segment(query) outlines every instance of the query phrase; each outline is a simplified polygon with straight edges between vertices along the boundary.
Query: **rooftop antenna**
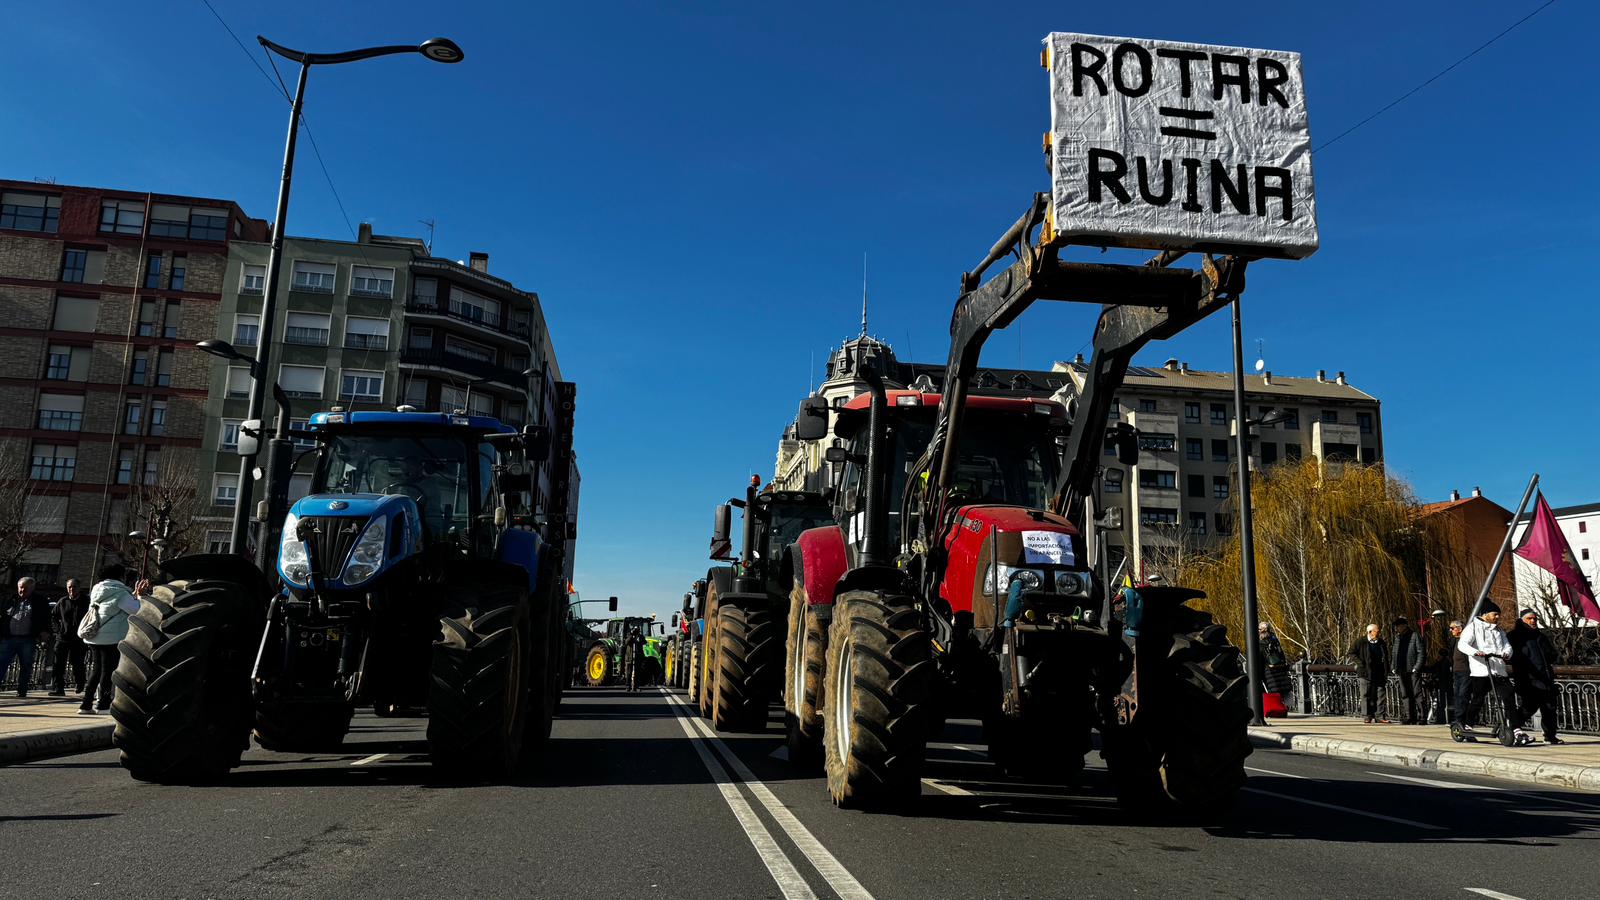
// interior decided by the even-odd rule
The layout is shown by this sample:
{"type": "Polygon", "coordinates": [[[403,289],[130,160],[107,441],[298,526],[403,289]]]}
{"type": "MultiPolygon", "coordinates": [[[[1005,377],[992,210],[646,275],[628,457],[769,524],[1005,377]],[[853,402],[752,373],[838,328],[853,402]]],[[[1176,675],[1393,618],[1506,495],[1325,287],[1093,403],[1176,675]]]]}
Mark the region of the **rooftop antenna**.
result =
{"type": "Polygon", "coordinates": [[[428,255],[432,257],[432,245],[434,241],[436,222],[431,219],[419,219],[419,223],[424,225],[428,230],[428,238],[425,245],[428,255]]]}
{"type": "Polygon", "coordinates": [[[868,333],[868,296],[867,273],[867,254],[863,251],[863,285],[862,306],[861,329],[861,336],[866,337],[868,333]]]}
{"type": "Polygon", "coordinates": [[[1264,342],[1258,339],[1258,357],[1254,367],[1258,373],[1263,371],[1265,367],[1264,354],[1264,342]]]}

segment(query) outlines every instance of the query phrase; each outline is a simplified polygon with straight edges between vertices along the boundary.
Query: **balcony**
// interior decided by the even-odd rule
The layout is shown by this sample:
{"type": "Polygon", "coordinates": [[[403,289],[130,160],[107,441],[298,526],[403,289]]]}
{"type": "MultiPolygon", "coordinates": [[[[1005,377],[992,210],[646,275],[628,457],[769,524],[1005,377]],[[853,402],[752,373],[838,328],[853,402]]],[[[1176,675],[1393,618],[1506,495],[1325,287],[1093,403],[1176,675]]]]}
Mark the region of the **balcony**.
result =
{"type": "Polygon", "coordinates": [[[488,313],[475,306],[469,306],[454,302],[440,303],[432,298],[413,297],[405,304],[405,310],[413,314],[442,317],[468,323],[493,332],[525,340],[530,339],[531,329],[527,323],[512,321],[500,315],[488,313]]]}
{"type": "Polygon", "coordinates": [[[345,349],[361,350],[384,351],[388,350],[388,335],[384,335],[347,332],[344,345],[345,349]]]}
{"type": "Polygon", "coordinates": [[[476,377],[486,378],[516,386],[524,385],[526,380],[519,371],[449,351],[436,349],[422,350],[408,348],[401,353],[400,364],[434,366],[447,368],[476,377]]]}
{"type": "Polygon", "coordinates": [[[327,346],[330,333],[330,329],[292,326],[285,326],[284,344],[311,346],[327,346]]]}

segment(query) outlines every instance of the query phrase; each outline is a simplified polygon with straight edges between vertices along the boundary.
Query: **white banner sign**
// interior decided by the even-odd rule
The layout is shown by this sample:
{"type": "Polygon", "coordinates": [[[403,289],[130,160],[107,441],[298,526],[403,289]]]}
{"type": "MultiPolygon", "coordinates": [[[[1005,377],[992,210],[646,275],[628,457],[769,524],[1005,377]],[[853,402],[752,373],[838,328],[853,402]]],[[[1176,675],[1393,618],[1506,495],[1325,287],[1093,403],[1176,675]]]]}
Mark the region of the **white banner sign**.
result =
{"type": "Polygon", "coordinates": [[[1046,40],[1052,102],[1052,171],[1055,232],[1080,244],[1242,253],[1255,256],[1304,258],[1318,249],[1308,119],[1300,56],[1296,53],[1054,32],[1046,40]]]}

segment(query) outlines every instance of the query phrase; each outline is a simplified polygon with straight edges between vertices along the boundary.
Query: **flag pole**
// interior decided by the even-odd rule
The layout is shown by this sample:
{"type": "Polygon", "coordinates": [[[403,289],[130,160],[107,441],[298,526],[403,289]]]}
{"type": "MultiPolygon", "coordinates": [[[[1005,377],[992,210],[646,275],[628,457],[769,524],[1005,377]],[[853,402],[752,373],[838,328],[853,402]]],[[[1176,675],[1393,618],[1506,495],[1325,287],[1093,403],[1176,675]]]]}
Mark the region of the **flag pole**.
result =
{"type": "Polygon", "coordinates": [[[1539,479],[1538,473],[1534,473],[1519,505],[1511,520],[1505,537],[1472,610],[1469,620],[1477,617],[1480,609],[1488,596],[1492,585],[1499,572],[1511,545],[1518,521],[1525,510],[1538,485],[1539,479]]]}

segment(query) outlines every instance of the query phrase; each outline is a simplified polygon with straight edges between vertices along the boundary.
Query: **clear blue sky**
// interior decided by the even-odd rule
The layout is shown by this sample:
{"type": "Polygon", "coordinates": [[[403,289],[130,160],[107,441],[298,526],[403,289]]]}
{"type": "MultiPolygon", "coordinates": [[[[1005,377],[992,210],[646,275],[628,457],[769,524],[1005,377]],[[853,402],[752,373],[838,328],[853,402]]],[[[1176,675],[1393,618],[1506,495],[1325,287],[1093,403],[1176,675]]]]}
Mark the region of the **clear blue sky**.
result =
{"type": "MultiPolygon", "coordinates": [[[[256,33],[315,51],[450,35],[468,54],[458,67],[399,57],[313,72],[306,112],[352,222],[371,221],[381,233],[420,233],[419,219],[435,219],[441,256],[488,250],[493,272],[541,293],[565,374],[580,383],[578,447],[584,472],[577,586],[587,597],[624,596],[626,610],[667,613],[697,572],[703,574],[713,504],[737,490],[749,472],[771,474],[777,437],[830,346],[857,330],[862,252],[870,254],[873,331],[918,360],[943,359],[958,278],[1047,183],[1039,148],[1049,115],[1038,41],[1054,29],[1302,51],[1315,142],[1327,140],[1475,47],[1543,1],[1215,3],[1199,15],[1193,3],[1087,4],[727,4],[686,12],[690,4],[260,3],[212,0],[252,50],[256,33]]],[[[1595,392],[1596,285],[1585,277],[1600,242],[1593,3],[1562,0],[1432,86],[1314,157],[1323,249],[1309,261],[1258,264],[1245,299],[1247,342],[1264,341],[1269,368],[1286,376],[1340,370],[1383,402],[1388,462],[1429,500],[1477,485],[1508,507],[1537,468],[1555,505],[1600,500],[1595,392]]],[[[0,170],[8,176],[234,198],[253,216],[271,216],[287,109],[199,0],[161,4],[89,3],[72,11],[21,3],[6,11],[11,40],[0,60],[0,170]]],[[[985,362],[1044,368],[1086,343],[1092,311],[1036,310],[991,343],[985,362]]],[[[304,142],[289,232],[347,238],[350,231],[304,142]]],[[[1227,324],[1221,316],[1148,353],[1218,370],[1231,364],[1227,324]]]]}

